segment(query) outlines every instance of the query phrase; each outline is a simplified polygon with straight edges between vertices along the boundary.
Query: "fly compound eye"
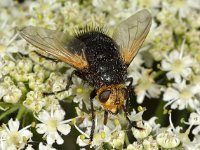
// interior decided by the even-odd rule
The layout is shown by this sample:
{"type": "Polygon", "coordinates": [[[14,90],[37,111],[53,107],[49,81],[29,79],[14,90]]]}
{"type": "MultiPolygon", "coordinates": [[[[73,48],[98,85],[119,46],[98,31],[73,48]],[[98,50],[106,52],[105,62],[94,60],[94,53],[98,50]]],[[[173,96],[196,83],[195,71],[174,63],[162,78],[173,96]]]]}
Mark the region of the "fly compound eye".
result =
{"type": "Polygon", "coordinates": [[[103,103],[104,103],[108,100],[111,93],[111,91],[109,90],[105,90],[107,91],[103,91],[99,96],[99,100],[103,103]]]}

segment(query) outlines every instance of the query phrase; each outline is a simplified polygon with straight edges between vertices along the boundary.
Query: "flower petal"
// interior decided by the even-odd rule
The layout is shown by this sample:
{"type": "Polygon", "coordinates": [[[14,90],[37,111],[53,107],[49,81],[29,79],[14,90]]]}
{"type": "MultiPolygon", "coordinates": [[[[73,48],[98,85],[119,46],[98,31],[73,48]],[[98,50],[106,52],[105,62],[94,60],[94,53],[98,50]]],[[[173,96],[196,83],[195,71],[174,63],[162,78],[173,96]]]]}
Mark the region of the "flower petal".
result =
{"type": "Polygon", "coordinates": [[[55,142],[56,137],[55,139],[55,135],[51,134],[48,134],[47,137],[47,142],[50,146],[51,145],[55,142]]]}
{"type": "Polygon", "coordinates": [[[61,109],[57,109],[56,111],[55,109],[54,116],[58,121],[60,121],[64,120],[65,112],[61,109]]]}
{"type": "Polygon", "coordinates": [[[16,119],[14,122],[13,119],[11,119],[8,121],[8,125],[11,132],[13,132],[18,131],[19,127],[19,125],[20,125],[18,120],[16,119]]]}
{"type": "Polygon", "coordinates": [[[44,110],[40,112],[38,116],[39,120],[40,118],[40,121],[44,122],[47,122],[50,117],[50,116],[49,112],[48,112],[44,110]]]}
{"type": "Polygon", "coordinates": [[[46,125],[41,123],[42,124],[37,124],[36,127],[37,128],[36,131],[40,134],[44,134],[47,130],[47,126],[46,125]]]}
{"type": "Polygon", "coordinates": [[[164,101],[168,101],[173,99],[177,99],[179,95],[179,92],[176,90],[172,88],[168,88],[165,93],[164,92],[163,99],[164,101]]]}
{"type": "Polygon", "coordinates": [[[67,124],[60,124],[62,125],[58,125],[57,130],[58,128],[58,132],[59,130],[62,134],[67,135],[71,130],[71,126],[67,124]]]}

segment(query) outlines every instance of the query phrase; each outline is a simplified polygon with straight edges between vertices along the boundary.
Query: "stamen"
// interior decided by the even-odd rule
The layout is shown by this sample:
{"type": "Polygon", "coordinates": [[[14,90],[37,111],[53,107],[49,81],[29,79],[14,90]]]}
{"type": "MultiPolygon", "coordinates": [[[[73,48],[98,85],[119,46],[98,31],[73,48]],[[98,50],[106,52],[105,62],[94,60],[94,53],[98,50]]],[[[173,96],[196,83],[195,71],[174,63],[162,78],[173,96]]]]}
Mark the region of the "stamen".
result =
{"type": "Polygon", "coordinates": [[[89,135],[88,135],[82,131],[82,130],[78,128],[78,126],[74,123],[75,128],[83,135],[88,138],[90,138],[89,135]]]}

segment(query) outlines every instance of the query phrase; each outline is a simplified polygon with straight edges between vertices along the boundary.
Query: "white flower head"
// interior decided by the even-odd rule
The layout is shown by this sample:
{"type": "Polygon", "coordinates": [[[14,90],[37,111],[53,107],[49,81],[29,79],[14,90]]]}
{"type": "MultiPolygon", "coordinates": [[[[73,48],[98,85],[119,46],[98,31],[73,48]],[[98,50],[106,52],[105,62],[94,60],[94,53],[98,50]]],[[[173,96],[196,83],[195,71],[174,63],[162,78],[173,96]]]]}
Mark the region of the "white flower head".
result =
{"type": "Polygon", "coordinates": [[[181,51],[179,52],[175,50],[170,53],[169,56],[164,57],[167,59],[163,59],[161,65],[161,69],[165,71],[168,71],[167,76],[168,79],[176,79],[174,80],[178,83],[180,83],[182,78],[186,79],[192,72],[191,66],[192,68],[194,61],[189,55],[185,56],[183,56],[184,45],[184,41],[181,48],[181,51]]]}
{"type": "Polygon", "coordinates": [[[155,83],[154,78],[153,80],[153,75],[151,74],[151,70],[145,69],[143,69],[139,79],[138,78],[137,85],[135,87],[135,92],[137,96],[137,101],[138,103],[142,103],[145,97],[145,96],[150,97],[158,98],[161,92],[161,86],[155,83]]]}
{"type": "Polygon", "coordinates": [[[173,148],[177,147],[180,143],[180,141],[178,137],[176,136],[177,135],[169,132],[164,132],[166,133],[161,133],[157,135],[156,139],[158,144],[162,147],[165,148],[173,148]]]}
{"type": "Polygon", "coordinates": [[[73,100],[75,103],[79,103],[79,107],[82,108],[83,108],[83,104],[85,104],[86,108],[89,109],[90,107],[90,94],[92,90],[92,88],[86,84],[79,78],[73,78],[73,85],[71,87],[73,96],[74,95],[76,95],[73,100]]]}
{"type": "Polygon", "coordinates": [[[2,129],[4,129],[0,131],[0,148],[10,150],[21,149],[25,147],[25,146],[31,138],[32,137],[32,133],[27,129],[30,128],[30,125],[26,127],[19,130],[20,124],[18,120],[16,120],[10,119],[8,122],[8,126],[4,124],[2,125],[2,129]]]}
{"type": "Polygon", "coordinates": [[[165,106],[171,105],[171,108],[174,109],[178,108],[180,110],[190,107],[197,110],[200,105],[200,103],[195,95],[195,94],[199,93],[198,92],[199,87],[188,84],[190,85],[187,85],[185,80],[184,80],[180,83],[176,83],[172,84],[172,87],[167,88],[163,96],[163,100],[168,102],[165,106]]]}
{"type": "Polygon", "coordinates": [[[83,135],[78,136],[77,140],[77,144],[79,144],[79,146],[85,146],[90,144],[90,147],[95,147],[95,148],[99,147],[105,142],[109,142],[111,139],[111,133],[112,133],[111,129],[108,128],[110,127],[99,125],[98,127],[97,122],[97,117],[95,121],[96,122],[95,126],[95,130],[93,134],[93,139],[94,140],[90,141],[90,134],[92,122],[88,120],[87,116],[84,120],[84,122],[79,126],[83,128],[83,127],[87,127],[85,132],[84,132],[75,124],[74,123],[75,128],[83,135]],[[88,125],[87,123],[88,121],[88,125]]]}
{"type": "Polygon", "coordinates": [[[171,116],[172,117],[171,113],[169,114],[169,118],[170,126],[167,128],[166,129],[168,130],[162,131],[156,136],[156,140],[159,145],[164,148],[173,148],[177,147],[180,143],[181,142],[180,137],[180,133],[181,127],[179,127],[179,126],[175,128],[173,124],[172,120],[171,116]]]}
{"type": "Polygon", "coordinates": [[[40,134],[44,134],[44,136],[42,137],[46,138],[48,144],[52,145],[52,144],[56,142],[58,144],[63,144],[63,142],[64,142],[60,134],[62,134],[65,135],[66,135],[70,132],[71,128],[71,126],[65,123],[70,121],[72,120],[62,121],[64,120],[65,112],[61,109],[56,109],[55,111],[51,110],[51,112],[47,112],[46,110],[41,110],[43,111],[39,112],[38,116],[34,116],[42,123],[37,124],[36,126],[37,130],[36,131],[40,134]],[[61,133],[59,134],[58,132],[60,132],[61,133]]]}
{"type": "Polygon", "coordinates": [[[83,123],[79,124],[79,128],[76,124],[74,124],[75,128],[82,134],[77,138],[77,144],[79,144],[79,146],[83,146],[90,145],[90,147],[99,148],[105,143],[109,143],[114,148],[118,148],[122,146],[124,142],[125,137],[124,130],[123,132],[119,121],[117,118],[119,118],[118,117],[110,115],[109,119],[106,125],[103,125],[103,119],[104,121],[103,113],[105,112],[99,111],[100,112],[96,112],[95,123],[95,129],[93,135],[93,139],[94,140],[90,141],[90,136],[92,124],[91,117],[90,115],[85,113],[83,117],[82,115],[82,119],[84,117],[83,123]],[[85,129],[85,131],[82,131],[82,129],[85,129]]]}

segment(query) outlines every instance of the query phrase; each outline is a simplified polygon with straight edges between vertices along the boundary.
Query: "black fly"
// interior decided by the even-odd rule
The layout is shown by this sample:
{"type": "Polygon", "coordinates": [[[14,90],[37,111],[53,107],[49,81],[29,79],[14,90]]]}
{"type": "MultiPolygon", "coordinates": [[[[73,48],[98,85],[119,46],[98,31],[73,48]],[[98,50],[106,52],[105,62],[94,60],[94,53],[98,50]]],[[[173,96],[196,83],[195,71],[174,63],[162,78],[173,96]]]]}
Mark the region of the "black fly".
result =
{"type": "MultiPolygon", "coordinates": [[[[95,97],[101,104],[105,111],[104,124],[107,124],[108,112],[116,114],[121,110],[124,111],[127,119],[131,125],[137,128],[129,119],[127,110],[124,101],[128,101],[130,99],[130,95],[132,79],[127,77],[127,68],[137,53],[144,41],[151,27],[152,17],[148,10],[143,9],[130,17],[118,25],[114,31],[113,35],[110,37],[99,28],[87,28],[74,36],[69,36],[68,34],[59,32],[54,30],[50,30],[31,26],[23,28],[20,32],[20,35],[30,43],[39,48],[42,53],[47,53],[70,65],[76,69],[73,73],[90,84],[94,89],[91,93],[90,98],[92,118],[93,123],[92,125],[90,139],[92,142],[95,122],[95,115],[93,105],[93,98],[95,97]],[[125,86],[127,82],[130,82],[129,86],[125,86]]],[[[66,88],[67,90],[70,84],[68,84],[66,88]]],[[[68,83],[72,83],[70,79],[68,83]]]]}

